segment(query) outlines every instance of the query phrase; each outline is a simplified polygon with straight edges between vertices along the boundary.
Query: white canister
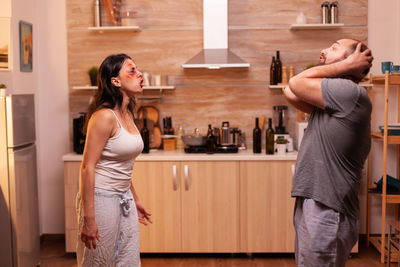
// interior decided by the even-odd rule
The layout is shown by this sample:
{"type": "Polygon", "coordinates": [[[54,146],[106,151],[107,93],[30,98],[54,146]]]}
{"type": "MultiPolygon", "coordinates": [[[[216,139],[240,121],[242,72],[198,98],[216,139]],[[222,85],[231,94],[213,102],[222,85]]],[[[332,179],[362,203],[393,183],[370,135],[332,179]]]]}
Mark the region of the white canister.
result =
{"type": "Polygon", "coordinates": [[[277,144],[277,154],[280,155],[284,155],[286,154],[287,144],[277,144]]]}

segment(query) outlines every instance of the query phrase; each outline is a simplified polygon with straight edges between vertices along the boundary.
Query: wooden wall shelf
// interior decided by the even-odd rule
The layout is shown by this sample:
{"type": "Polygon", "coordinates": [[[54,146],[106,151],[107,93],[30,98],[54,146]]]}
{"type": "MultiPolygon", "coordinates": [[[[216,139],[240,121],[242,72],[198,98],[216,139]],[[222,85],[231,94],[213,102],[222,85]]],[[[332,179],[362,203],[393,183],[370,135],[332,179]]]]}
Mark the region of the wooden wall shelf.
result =
{"type": "MultiPolygon", "coordinates": [[[[400,144],[400,136],[390,135],[388,135],[388,144],[400,144]]],[[[383,141],[384,136],[380,133],[382,132],[377,131],[376,132],[372,132],[371,135],[373,138],[378,139],[382,139],[383,141]]]]}
{"type": "MultiPolygon", "coordinates": [[[[268,88],[271,89],[275,90],[279,89],[283,89],[287,86],[289,85],[286,84],[283,84],[279,85],[268,85],[268,88]]],[[[363,83],[359,83],[358,85],[364,87],[373,87],[373,84],[371,83],[365,82],[361,82],[363,83]]]]}
{"type": "Polygon", "coordinates": [[[137,32],[141,31],[141,28],[138,26],[102,26],[100,27],[88,27],[88,30],[91,31],[95,31],[100,33],[105,32],[137,32]]]}
{"type": "Polygon", "coordinates": [[[270,88],[268,89],[275,89],[273,90],[278,89],[283,89],[288,85],[286,84],[284,85],[271,85],[267,86],[270,88]]]}
{"type": "MultiPolygon", "coordinates": [[[[400,75],[389,75],[389,84],[392,85],[400,85],[400,75]]],[[[383,75],[379,75],[381,76],[374,76],[372,79],[372,83],[375,84],[385,84],[385,76],[383,75]]]]}
{"type": "Polygon", "coordinates": [[[337,23],[335,24],[291,24],[290,26],[290,30],[325,30],[336,29],[344,27],[344,24],[342,23],[337,23]]]}

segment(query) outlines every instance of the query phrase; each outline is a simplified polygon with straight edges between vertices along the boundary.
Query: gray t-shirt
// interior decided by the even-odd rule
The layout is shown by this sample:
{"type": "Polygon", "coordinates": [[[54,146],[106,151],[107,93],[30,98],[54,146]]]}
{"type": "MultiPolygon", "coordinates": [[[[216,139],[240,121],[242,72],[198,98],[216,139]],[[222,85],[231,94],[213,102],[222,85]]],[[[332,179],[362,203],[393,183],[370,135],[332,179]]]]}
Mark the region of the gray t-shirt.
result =
{"type": "Polygon", "coordinates": [[[323,204],[328,207],[354,218],[359,218],[359,202],[358,198],[362,169],[369,152],[371,144],[370,127],[370,122],[372,106],[367,91],[350,80],[333,78],[324,78],[321,85],[324,104],[325,109],[315,108],[310,117],[298,154],[292,189],[292,196],[310,198],[323,204]]]}

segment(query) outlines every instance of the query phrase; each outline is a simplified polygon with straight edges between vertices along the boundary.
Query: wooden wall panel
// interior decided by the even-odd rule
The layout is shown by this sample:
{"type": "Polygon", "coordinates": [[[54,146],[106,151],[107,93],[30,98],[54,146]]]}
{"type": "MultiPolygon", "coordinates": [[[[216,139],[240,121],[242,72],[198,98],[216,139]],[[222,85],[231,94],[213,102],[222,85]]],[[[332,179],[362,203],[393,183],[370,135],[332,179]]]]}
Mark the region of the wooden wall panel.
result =
{"type": "MultiPolygon", "coordinates": [[[[229,26],[242,26],[265,27],[273,25],[286,25],[296,23],[296,19],[299,13],[303,12],[307,19],[307,23],[321,23],[321,7],[322,0],[270,0],[266,1],[256,0],[248,0],[244,1],[240,0],[228,0],[229,16],[229,26]]],[[[351,25],[367,25],[368,1],[366,0],[345,0],[339,1],[339,22],[351,25]]]]}
{"type": "MultiPolygon", "coordinates": [[[[67,0],[68,54],[68,72],[70,91],[70,113],[71,119],[86,110],[92,92],[77,92],[72,90],[72,86],[89,84],[87,70],[92,66],[98,66],[105,57],[114,53],[126,53],[132,57],[140,70],[167,76],[169,83],[176,86],[176,91],[167,93],[161,101],[156,102],[138,101],[139,105],[155,105],[160,109],[161,117],[172,116],[174,122],[183,121],[187,133],[197,126],[204,133],[209,122],[218,127],[225,119],[245,131],[250,144],[255,117],[263,115],[267,117],[272,116],[272,106],[286,103],[280,91],[271,91],[267,86],[269,82],[269,67],[276,50],[280,50],[283,65],[295,67],[295,73],[302,71],[306,65],[318,61],[320,51],[332,44],[335,40],[348,37],[367,42],[368,38],[367,17],[368,0],[339,1],[339,21],[345,24],[344,28],[333,30],[289,31],[289,24],[294,23],[299,12],[304,12],[310,23],[319,23],[321,1],[311,0],[268,0],[249,0],[245,1],[229,0],[229,48],[252,65],[249,69],[227,69],[217,70],[195,69],[182,69],[181,65],[202,50],[202,0],[177,0],[173,1],[159,0],[150,1],[140,0],[125,0],[125,6],[138,11],[137,24],[144,29],[140,32],[99,33],[88,31],[88,27],[92,24],[92,1],[67,0]]],[[[289,112],[291,121],[295,122],[296,112],[292,107],[289,112]]],[[[294,133],[294,125],[289,125],[289,132],[294,133]]],[[[103,14],[105,25],[107,17],[103,14]]]]}

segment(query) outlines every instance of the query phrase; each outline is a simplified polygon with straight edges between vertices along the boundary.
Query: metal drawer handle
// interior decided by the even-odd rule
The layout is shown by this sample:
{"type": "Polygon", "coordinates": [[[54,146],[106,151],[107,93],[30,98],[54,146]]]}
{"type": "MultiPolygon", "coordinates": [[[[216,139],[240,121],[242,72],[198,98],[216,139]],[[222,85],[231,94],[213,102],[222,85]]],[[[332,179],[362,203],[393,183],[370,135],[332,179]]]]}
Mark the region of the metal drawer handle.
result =
{"type": "Polygon", "coordinates": [[[178,188],[179,184],[178,185],[177,172],[177,166],[175,165],[172,166],[173,178],[173,189],[175,192],[178,188]]]}
{"type": "Polygon", "coordinates": [[[189,189],[189,169],[188,165],[184,165],[184,172],[185,186],[185,190],[188,191],[189,189]]]}

